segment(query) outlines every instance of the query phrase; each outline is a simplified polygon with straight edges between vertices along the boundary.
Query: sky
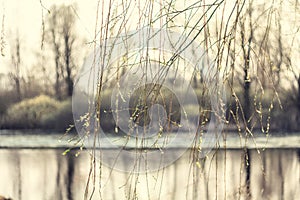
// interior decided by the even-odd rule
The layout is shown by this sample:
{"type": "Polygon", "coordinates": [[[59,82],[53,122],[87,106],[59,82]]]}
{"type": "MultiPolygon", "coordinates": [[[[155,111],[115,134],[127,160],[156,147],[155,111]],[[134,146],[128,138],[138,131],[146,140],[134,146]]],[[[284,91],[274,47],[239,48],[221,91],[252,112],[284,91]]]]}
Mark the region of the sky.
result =
{"type": "MultiPolygon", "coordinates": [[[[0,57],[0,73],[8,73],[10,65],[10,46],[11,42],[17,33],[19,34],[22,46],[22,58],[24,66],[28,68],[33,64],[36,54],[34,53],[40,50],[41,43],[42,25],[42,11],[45,19],[47,13],[47,9],[50,9],[53,4],[72,4],[77,5],[73,8],[77,18],[76,26],[77,34],[88,41],[92,41],[94,36],[96,19],[97,4],[99,0],[1,0],[0,5],[0,24],[2,20],[1,18],[4,16],[4,31],[5,35],[4,40],[6,44],[4,50],[5,56],[0,57]]],[[[231,6],[230,3],[234,2],[233,0],[231,1],[226,1],[227,5],[227,9],[225,9],[225,15],[229,15],[231,6]]],[[[283,23],[283,31],[287,26],[286,34],[288,39],[290,31],[290,27],[283,23]]],[[[131,17],[132,22],[136,24],[136,16],[137,12],[133,13],[131,17]]],[[[280,17],[284,20],[289,21],[289,14],[280,17]]],[[[185,1],[178,1],[179,3],[184,4],[185,1]]],[[[178,8],[181,8],[185,5],[179,5],[178,8]]],[[[140,1],[132,1],[136,4],[140,1]]],[[[296,20],[300,18],[296,17],[292,19],[296,20]]],[[[110,1],[103,1],[107,4],[110,1]]],[[[221,17],[221,13],[216,16],[221,17]]],[[[186,1],[190,5],[190,1],[186,1]]],[[[223,12],[221,9],[219,13],[223,12]]],[[[290,13],[287,11],[283,13],[290,13]]],[[[100,7],[102,2],[100,1],[100,7]]],[[[118,3],[119,1],[113,1],[118,3]]],[[[156,3],[160,1],[157,0],[156,3]]]]}
{"type": "MultiPolygon", "coordinates": [[[[24,0],[2,0],[0,6],[0,20],[4,15],[4,31],[5,35],[4,40],[6,44],[4,50],[5,56],[0,58],[0,73],[8,73],[10,65],[10,46],[12,43],[13,38],[15,38],[18,32],[21,42],[22,59],[23,65],[21,66],[30,67],[33,63],[37,52],[40,50],[42,36],[42,16],[46,17],[48,8],[49,10],[53,4],[75,4],[74,11],[77,18],[76,26],[78,35],[88,41],[92,41],[94,36],[95,30],[97,8],[98,0],[24,0]]],[[[131,13],[130,19],[133,26],[137,26],[136,23],[139,14],[136,10],[131,13]]],[[[191,1],[178,1],[178,6],[181,10],[185,5],[180,4],[191,4],[191,1]]],[[[135,7],[141,6],[141,7],[145,6],[145,3],[138,3],[144,0],[137,1],[133,0],[135,7]]],[[[158,11],[159,7],[156,6],[154,13],[158,11]]],[[[115,3],[120,4],[121,1],[112,1],[115,3]]],[[[107,6],[109,1],[104,1],[107,6]]],[[[100,1],[100,8],[103,1],[100,1]]],[[[159,0],[154,2],[158,4],[159,0]]],[[[123,2],[129,2],[128,0],[123,2]]]]}
{"type": "Polygon", "coordinates": [[[50,9],[53,4],[71,4],[76,3],[78,8],[73,7],[76,12],[77,22],[77,33],[88,40],[92,40],[94,31],[97,2],[98,1],[92,0],[83,1],[85,0],[76,1],[72,0],[41,0],[44,9],[41,5],[40,0],[2,0],[0,6],[0,17],[2,22],[3,15],[4,13],[4,29],[5,35],[4,39],[5,43],[5,48],[4,50],[5,56],[0,57],[0,73],[7,73],[10,61],[10,46],[12,39],[16,37],[17,33],[19,34],[22,47],[23,57],[22,59],[27,67],[32,64],[35,56],[34,52],[40,51],[42,30],[42,11],[45,19],[45,17],[48,13],[47,9],[50,9]]]}

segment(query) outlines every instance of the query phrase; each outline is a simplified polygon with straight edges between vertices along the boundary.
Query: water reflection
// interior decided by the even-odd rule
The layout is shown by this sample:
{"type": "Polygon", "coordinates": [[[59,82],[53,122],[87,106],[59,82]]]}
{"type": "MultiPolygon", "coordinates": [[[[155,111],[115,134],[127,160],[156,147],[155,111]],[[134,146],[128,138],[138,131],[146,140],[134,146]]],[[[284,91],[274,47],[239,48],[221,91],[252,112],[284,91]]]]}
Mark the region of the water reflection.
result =
{"type": "MultiPolygon", "coordinates": [[[[96,165],[96,185],[93,199],[164,199],[224,199],[225,195],[227,199],[297,199],[300,195],[300,172],[299,149],[269,149],[259,154],[254,150],[249,150],[249,162],[245,161],[244,150],[232,150],[213,152],[203,161],[191,164],[191,152],[186,152],[182,158],[166,168],[157,172],[138,174],[131,174],[118,171],[114,171],[104,166],[96,165]],[[99,188],[99,176],[101,176],[101,188],[99,188]]],[[[21,200],[34,199],[39,200],[44,199],[75,200],[84,198],[90,166],[90,157],[87,151],[82,152],[79,157],[75,157],[75,152],[71,151],[67,156],[62,156],[63,149],[0,149],[0,194],[7,197],[11,197],[15,200],[21,200]]],[[[90,181],[89,194],[93,191],[93,185],[90,181]]]]}

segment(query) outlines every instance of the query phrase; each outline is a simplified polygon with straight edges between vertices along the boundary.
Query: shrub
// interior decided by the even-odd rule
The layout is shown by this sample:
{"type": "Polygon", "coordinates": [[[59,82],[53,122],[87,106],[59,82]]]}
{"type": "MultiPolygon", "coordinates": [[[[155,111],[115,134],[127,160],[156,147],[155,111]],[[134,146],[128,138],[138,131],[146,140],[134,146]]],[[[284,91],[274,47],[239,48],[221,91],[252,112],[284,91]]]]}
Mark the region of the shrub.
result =
{"type": "Polygon", "coordinates": [[[9,107],[4,121],[5,125],[9,128],[35,128],[40,127],[42,123],[47,117],[47,115],[55,113],[59,108],[59,102],[54,99],[53,99],[48,96],[42,95],[31,99],[26,99],[9,107]]]}
{"type": "Polygon", "coordinates": [[[57,110],[54,112],[50,113],[43,118],[42,124],[43,128],[61,130],[65,130],[72,124],[74,124],[73,120],[72,107],[71,100],[66,100],[62,102],[60,102],[60,103],[57,110]]]}

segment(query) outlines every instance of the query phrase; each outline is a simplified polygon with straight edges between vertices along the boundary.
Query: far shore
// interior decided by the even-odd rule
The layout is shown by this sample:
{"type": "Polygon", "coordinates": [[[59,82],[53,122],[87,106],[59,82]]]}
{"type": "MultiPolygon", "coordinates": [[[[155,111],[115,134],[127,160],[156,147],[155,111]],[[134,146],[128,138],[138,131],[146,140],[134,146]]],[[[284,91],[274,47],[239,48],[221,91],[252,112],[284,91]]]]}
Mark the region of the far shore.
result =
{"type": "MultiPolygon", "coordinates": [[[[32,149],[63,148],[67,148],[76,149],[81,147],[90,148],[93,142],[87,143],[85,136],[85,141],[83,141],[81,136],[75,132],[68,134],[56,131],[35,129],[36,130],[0,130],[0,149],[28,148],[32,149]]],[[[216,139],[214,136],[209,138],[202,143],[202,148],[217,149],[241,149],[245,148],[250,149],[270,149],[274,148],[289,149],[300,149],[300,133],[270,134],[268,136],[261,134],[254,134],[251,136],[246,137],[230,131],[229,133],[220,135],[216,139]]],[[[123,135],[122,136],[114,134],[106,134],[106,140],[102,140],[101,148],[107,149],[116,148],[125,148],[129,150],[138,148],[155,149],[152,144],[156,142],[157,138],[148,138],[144,140],[148,142],[145,146],[137,147],[136,144],[136,140],[133,136],[129,139],[123,135]]],[[[174,134],[176,133],[167,135],[167,138],[173,138],[169,144],[168,142],[167,148],[175,149],[178,148],[193,148],[193,144],[190,143],[184,133],[174,134]]],[[[165,138],[163,135],[161,139],[165,138]]]]}

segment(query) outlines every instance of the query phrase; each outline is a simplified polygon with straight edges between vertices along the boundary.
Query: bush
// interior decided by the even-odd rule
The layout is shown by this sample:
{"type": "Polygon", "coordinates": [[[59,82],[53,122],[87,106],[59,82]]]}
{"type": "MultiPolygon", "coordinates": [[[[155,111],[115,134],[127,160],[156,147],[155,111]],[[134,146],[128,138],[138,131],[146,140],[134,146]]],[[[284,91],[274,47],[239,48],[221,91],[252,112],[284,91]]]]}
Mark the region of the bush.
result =
{"type": "Polygon", "coordinates": [[[69,125],[73,123],[73,117],[72,112],[71,101],[67,100],[62,102],[56,100],[46,95],[42,95],[31,99],[26,99],[9,107],[4,118],[0,123],[2,124],[2,128],[17,129],[39,128],[43,128],[59,130],[65,130],[69,125]]]}
{"type": "Polygon", "coordinates": [[[61,130],[65,130],[72,124],[74,124],[73,120],[72,107],[71,100],[67,100],[60,103],[57,110],[54,112],[50,114],[49,114],[43,118],[42,124],[43,128],[61,130]]]}
{"type": "Polygon", "coordinates": [[[4,122],[8,129],[9,128],[33,128],[40,127],[42,123],[42,122],[47,116],[47,115],[55,113],[58,110],[59,106],[59,102],[47,96],[43,95],[30,99],[26,99],[9,107],[7,111],[6,116],[4,122]]]}

